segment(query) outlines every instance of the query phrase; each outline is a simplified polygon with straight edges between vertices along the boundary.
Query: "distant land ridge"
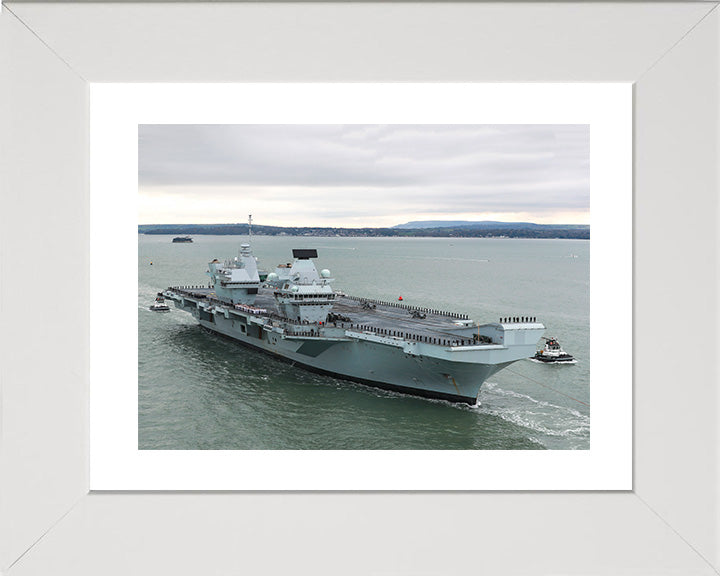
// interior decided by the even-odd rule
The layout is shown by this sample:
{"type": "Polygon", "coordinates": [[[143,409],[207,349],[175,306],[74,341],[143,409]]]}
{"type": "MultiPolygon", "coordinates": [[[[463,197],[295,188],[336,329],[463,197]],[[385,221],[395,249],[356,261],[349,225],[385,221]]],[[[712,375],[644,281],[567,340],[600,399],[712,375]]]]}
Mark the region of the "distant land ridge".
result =
{"type": "Polygon", "coordinates": [[[529,228],[540,229],[547,229],[551,228],[562,229],[589,229],[589,225],[580,224],[576,225],[567,224],[553,225],[547,225],[525,222],[476,221],[413,221],[391,227],[394,229],[428,229],[437,228],[458,227],[502,229],[525,229],[529,228]]]}
{"type": "MultiPolygon", "coordinates": [[[[289,236],[346,237],[478,237],[590,239],[590,225],[549,225],[521,222],[517,223],[484,221],[480,222],[454,221],[419,221],[398,225],[391,228],[350,228],[328,227],[288,227],[266,226],[253,224],[253,234],[274,236],[285,235],[289,236]]],[[[234,224],[147,224],[138,226],[138,233],[152,235],[248,235],[248,224],[236,223],[234,224]]]]}

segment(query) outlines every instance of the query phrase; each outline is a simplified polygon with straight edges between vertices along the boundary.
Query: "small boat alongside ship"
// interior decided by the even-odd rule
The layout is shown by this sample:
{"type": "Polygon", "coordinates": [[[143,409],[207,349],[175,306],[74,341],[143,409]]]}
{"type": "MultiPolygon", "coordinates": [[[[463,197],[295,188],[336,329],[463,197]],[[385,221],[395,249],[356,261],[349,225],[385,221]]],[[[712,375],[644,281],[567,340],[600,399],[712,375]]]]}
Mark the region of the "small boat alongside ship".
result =
{"type": "Polygon", "coordinates": [[[530,359],[545,363],[575,363],[577,362],[573,356],[565,352],[556,338],[550,337],[542,337],[546,341],[543,350],[538,350],[534,356],[530,359]]]}
{"type": "Polygon", "coordinates": [[[170,312],[170,307],[166,304],[163,296],[158,295],[155,300],[154,304],[149,307],[150,311],[163,312],[170,312]]]}

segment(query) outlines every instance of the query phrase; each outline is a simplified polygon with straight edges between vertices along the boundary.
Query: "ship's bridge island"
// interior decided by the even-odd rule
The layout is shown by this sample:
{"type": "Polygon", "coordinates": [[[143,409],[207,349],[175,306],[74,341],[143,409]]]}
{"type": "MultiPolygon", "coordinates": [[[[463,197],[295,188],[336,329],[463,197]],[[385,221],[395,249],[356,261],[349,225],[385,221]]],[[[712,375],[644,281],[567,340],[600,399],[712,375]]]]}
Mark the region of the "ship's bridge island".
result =
{"type": "Polygon", "coordinates": [[[173,286],[158,295],[175,302],[176,307],[192,314],[203,327],[233,339],[246,346],[272,354],[305,369],[377,387],[421,396],[475,404],[482,383],[490,376],[513,362],[532,356],[546,327],[533,316],[500,317],[496,322],[478,324],[463,313],[409,305],[401,301],[380,301],[333,290],[331,272],[326,269],[317,270],[314,260],[319,257],[316,249],[294,249],[292,262],[282,263],[269,273],[261,271],[249,244],[242,244],[237,257],[221,261],[215,259],[208,264],[209,286],[173,286]]]}

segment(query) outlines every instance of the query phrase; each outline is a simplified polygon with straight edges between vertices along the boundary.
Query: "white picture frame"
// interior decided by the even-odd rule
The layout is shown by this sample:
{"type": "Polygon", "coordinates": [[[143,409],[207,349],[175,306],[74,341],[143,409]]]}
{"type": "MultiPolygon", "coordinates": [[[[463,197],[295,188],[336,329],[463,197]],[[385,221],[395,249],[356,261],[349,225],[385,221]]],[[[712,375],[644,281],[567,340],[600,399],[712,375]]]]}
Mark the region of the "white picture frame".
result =
{"type": "Polygon", "coordinates": [[[473,572],[555,574],[715,574],[720,565],[717,413],[720,408],[715,364],[717,187],[719,16],[716,2],[650,4],[392,4],[386,5],[294,4],[7,4],[0,15],[0,80],[12,88],[2,93],[3,206],[0,224],[2,244],[2,496],[0,569],[7,574],[202,572],[437,574],[473,572]],[[87,140],[88,82],[183,81],[631,81],[635,83],[635,284],[634,491],[617,493],[284,493],[154,494],[88,493],[88,209],[87,140]],[[693,340],[685,358],[676,357],[678,336],[693,340]],[[42,233],[27,235],[28,218],[42,233]]]}

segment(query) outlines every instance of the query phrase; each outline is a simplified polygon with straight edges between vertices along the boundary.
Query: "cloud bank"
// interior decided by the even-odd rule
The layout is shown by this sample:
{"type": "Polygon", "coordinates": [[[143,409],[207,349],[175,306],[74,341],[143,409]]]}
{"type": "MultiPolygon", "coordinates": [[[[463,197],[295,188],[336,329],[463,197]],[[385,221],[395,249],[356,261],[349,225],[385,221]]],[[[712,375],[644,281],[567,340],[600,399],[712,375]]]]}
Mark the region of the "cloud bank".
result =
{"type": "Polygon", "coordinates": [[[438,219],[497,220],[526,220],[544,223],[589,223],[589,125],[140,125],[139,130],[140,223],[199,223],[244,221],[250,212],[258,223],[270,225],[331,226],[390,226],[412,220],[438,219]]]}

